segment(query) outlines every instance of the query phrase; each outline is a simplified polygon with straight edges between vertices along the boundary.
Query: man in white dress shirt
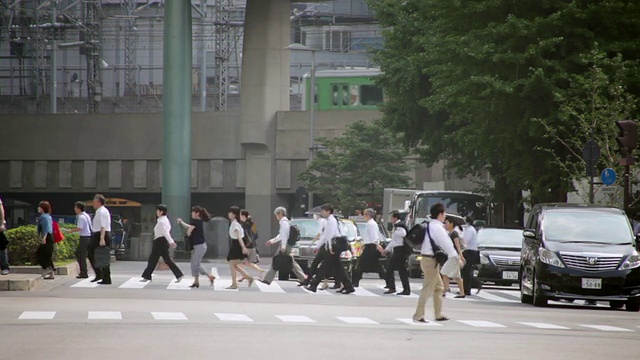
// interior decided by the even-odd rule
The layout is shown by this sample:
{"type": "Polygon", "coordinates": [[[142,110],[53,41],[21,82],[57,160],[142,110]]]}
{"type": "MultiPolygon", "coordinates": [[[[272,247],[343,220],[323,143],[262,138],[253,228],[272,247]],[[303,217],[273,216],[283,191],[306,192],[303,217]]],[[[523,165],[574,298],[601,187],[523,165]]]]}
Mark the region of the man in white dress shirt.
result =
{"type": "Polygon", "coordinates": [[[426,304],[429,298],[433,297],[435,317],[435,321],[444,321],[449,320],[442,312],[442,300],[444,289],[444,285],[440,273],[440,266],[436,261],[430,239],[446,253],[450,258],[458,255],[449,236],[444,226],[445,214],[445,207],[440,203],[431,206],[430,212],[432,220],[426,225],[425,236],[421,249],[421,259],[420,263],[424,276],[423,288],[421,290],[415,314],[413,316],[414,322],[427,323],[424,317],[426,304]]]}
{"type": "Polygon", "coordinates": [[[376,212],[370,208],[364,211],[364,217],[366,221],[366,230],[362,235],[364,246],[361,254],[358,258],[356,266],[353,273],[353,286],[358,288],[363,273],[373,272],[378,273],[381,279],[386,279],[384,268],[380,260],[380,255],[384,250],[380,244],[381,235],[378,224],[375,220],[376,212]]]}
{"type": "Polygon", "coordinates": [[[78,263],[80,271],[76,278],[81,279],[88,278],[87,261],[87,254],[92,235],[91,220],[90,216],[85,211],[85,204],[79,201],[75,203],[74,210],[77,216],[76,219],[76,228],[66,231],[72,233],[79,232],[79,242],[75,252],[76,259],[78,263]]]}
{"type": "MultiPolygon", "coordinates": [[[[293,272],[301,283],[305,281],[305,275],[299,264],[294,260],[291,254],[293,246],[288,243],[291,226],[287,216],[286,209],[283,207],[279,207],[275,209],[274,214],[279,223],[279,233],[275,238],[271,239],[266,242],[267,246],[274,244],[280,244],[279,254],[286,255],[291,257],[293,272]]],[[[272,282],[278,270],[274,270],[272,263],[272,267],[260,281],[268,285],[272,282]]]]}
{"type": "Polygon", "coordinates": [[[93,205],[95,212],[92,224],[92,238],[88,250],[88,254],[89,260],[94,270],[96,277],[90,282],[97,282],[102,285],[107,285],[111,284],[110,267],[98,268],[95,265],[95,250],[99,247],[105,247],[110,248],[111,244],[111,216],[109,210],[104,206],[106,199],[102,194],[95,194],[93,201],[93,205]]]}
{"type": "MultiPolygon", "coordinates": [[[[467,216],[466,220],[467,224],[464,229],[462,241],[463,252],[463,256],[465,260],[465,264],[461,271],[462,273],[463,283],[465,288],[464,291],[465,294],[470,294],[474,282],[473,273],[474,266],[480,263],[480,254],[478,250],[477,237],[477,231],[473,225],[473,217],[467,216]]],[[[478,291],[480,291],[481,285],[477,283],[478,291]]]]}
{"type": "Polygon", "coordinates": [[[400,220],[400,216],[398,211],[393,211],[391,215],[391,221],[393,224],[393,230],[392,239],[383,252],[384,255],[391,254],[389,258],[386,271],[387,273],[387,283],[388,289],[384,294],[392,294],[396,292],[394,271],[398,271],[403,288],[402,292],[397,293],[397,295],[411,295],[409,277],[407,266],[407,259],[412,252],[411,248],[406,246],[404,241],[407,234],[407,228],[400,220]]]}

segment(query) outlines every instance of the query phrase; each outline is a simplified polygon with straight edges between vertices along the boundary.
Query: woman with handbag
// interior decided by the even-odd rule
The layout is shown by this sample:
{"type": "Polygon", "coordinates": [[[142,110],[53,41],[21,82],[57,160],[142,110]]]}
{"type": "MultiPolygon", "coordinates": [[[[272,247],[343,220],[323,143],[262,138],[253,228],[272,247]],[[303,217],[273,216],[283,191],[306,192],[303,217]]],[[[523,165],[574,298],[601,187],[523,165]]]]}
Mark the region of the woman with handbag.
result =
{"type": "Polygon", "coordinates": [[[450,280],[451,278],[455,279],[459,289],[460,289],[460,294],[456,295],[455,298],[464,298],[466,297],[464,285],[461,273],[461,269],[464,264],[464,258],[462,254],[461,242],[460,241],[463,230],[461,225],[454,217],[447,217],[445,220],[445,228],[448,232],[458,255],[453,257],[449,257],[440,271],[443,278],[444,286],[444,290],[443,297],[448,292],[450,292],[450,280]],[[460,230],[456,231],[456,227],[460,230]]]}
{"type": "Polygon", "coordinates": [[[251,287],[255,279],[249,275],[240,265],[244,260],[247,257],[248,251],[244,241],[244,231],[239,221],[240,217],[240,208],[236,206],[232,206],[228,212],[228,217],[231,222],[229,229],[230,245],[227,260],[229,264],[231,275],[232,285],[226,289],[237,289],[237,282],[236,278],[238,271],[246,279],[248,279],[248,286],[251,287]]]}
{"type": "MultiPolygon", "coordinates": [[[[267,271],[257,265],[259,261],[256,244],[257,237],[254,231],[255,224],[254,224],[248,211],[243,208],[240,212],[240,222],[243,228],[245,235],[245,239],[249,241],[245,241],[245,245],[247,248],[248,252],[247,256],[244,261],[243,265],[251,268],[257,271],[261,274],[261,278],[267,271]]],[[[241,282],[245,280],[244,276],[237,281],[241,282]]]]}
{"type": "Polygon", "coordinates": [[[200,206],[196,206],[192,208],[191,215],[192,219],[191,224],[187,224],[180,218],[177,219],[178,224],[185,228],[187,232],[188,247],[187,250],[191,252],[191,270],[194,281],[190,288],[199,288],[199,275],[201,274],[208,277],[211,285],[213,288],[215,277],[207,272],[202,265],[202,260],[207,250],[207,246],[204,233],[204,222],[210,221],[210,215],[207,210],[200,206]]]}
{"type": "Polygon", "coordinates": [[[54,272],[53,256],[54,250],[53,227],[53,220],[50,214],[51,210],[51,206],[49,202],[45,201],[41,201],[38,206],[38,212],[40,215],[37,228],[38,238],[41,242],[37,251],[37,259],[44,272],[43,273],[44,279],[51,280],[55,279],[54,272]]]}

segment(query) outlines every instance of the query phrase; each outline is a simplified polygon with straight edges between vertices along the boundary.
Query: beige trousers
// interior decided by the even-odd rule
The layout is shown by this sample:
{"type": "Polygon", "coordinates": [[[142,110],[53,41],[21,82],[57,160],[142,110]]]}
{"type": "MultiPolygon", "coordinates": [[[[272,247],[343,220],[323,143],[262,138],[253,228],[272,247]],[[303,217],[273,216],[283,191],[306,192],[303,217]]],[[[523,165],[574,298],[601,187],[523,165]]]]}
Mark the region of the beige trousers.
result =
{"type": "Polygon", "coordinates": [[[425,314],[425,307],[427,302],[430,297],[433,297],[435,318],[437,319],[443,317],[442,310],[442,296],[444,291],[444,287],[440,273],[440,267],[432,257],[422,257],[420,265],[424,275],[424,280],[422,290],[421,290],[416,311],[413,317],[414,320],[419,320],[424,318],[425,314]]]}

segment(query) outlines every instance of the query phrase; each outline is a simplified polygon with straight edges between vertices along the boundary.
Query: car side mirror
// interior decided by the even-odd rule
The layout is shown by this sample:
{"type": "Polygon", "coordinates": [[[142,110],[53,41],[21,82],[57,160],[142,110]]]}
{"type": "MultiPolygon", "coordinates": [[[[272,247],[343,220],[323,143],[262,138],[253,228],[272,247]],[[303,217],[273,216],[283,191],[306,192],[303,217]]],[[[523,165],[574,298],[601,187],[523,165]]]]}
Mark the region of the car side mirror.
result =
{"type": "Polygon", "coordinates": [[[530,229],[527,229],[523,231],[523,237],[527,239],[536,240],[537,238],[537,237],[534,230],[530,229]]]}

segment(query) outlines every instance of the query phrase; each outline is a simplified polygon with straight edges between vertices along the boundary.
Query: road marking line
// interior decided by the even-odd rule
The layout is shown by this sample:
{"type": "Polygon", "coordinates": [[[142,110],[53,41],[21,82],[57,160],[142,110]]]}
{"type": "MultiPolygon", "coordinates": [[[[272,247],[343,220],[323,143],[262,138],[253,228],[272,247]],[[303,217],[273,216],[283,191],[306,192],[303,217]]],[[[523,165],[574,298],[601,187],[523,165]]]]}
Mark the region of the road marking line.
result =
{"type": "Polygon", "coordinates": [[[251,318],[244,314],[222,313],[215,313],[216,316],[222,321],[227,321],[246,322],[254,322],[251,318]]]}
{"type": "Polygon", "coordinates": [[[611,331],[628,332],[632,332],[633,330],[617,327],[605,325],[585,325],[581,324],[580,326],[581,326],[598,330],[605,331],[611,331]]]}
{"type": "Polygon", "coordinates": [[[355,288],[354,287],[355,291],[353,294],[357,296],[372,297],[378,297],[381,295],[378,295],[370,291],[365,289],[360,286],[360,287],[355,288]]]}
{"type": "Polygon", "coordinates": [[[540,329],[552,329],[565,330],[569,329],[569,328],[557,325],[544,323],[540,323],[522,322],[517,322],[520,324],[533,327],[540,329]]]}
{"type": "Polygon", "coordinates": [[[500,292],[504,293],[505,294],[516,298],[519,300],[521,295],[520,291],[508,290],[501,290],[500,292]]]}
{"type": "Polygon", "coordinates": [[[94,288],[99,286],[98,282],[91,282],[92,279],[88,278],[86,279],[84,279],[72,285],[71,286],[71,287],[76,288],[94,288]]]}
{"type": "Polygon", "coordinates": [[[184,313],[180,312],[151,312],[151,313],[155,320],[188,320],[188,319],[184,313]]]}
{"type": "Polygon", "coordinates": [[[168,286],[165,288],[168,290],[191,290],[189,282],[184,280],[177,284],[176,280],[172,280],[168,286]]]}
{"type": "Polygon", "coordinates": [[[220,277],[219,273],[216,267],[212,267],[211,270],[211,275],[215,277],[217,279],[221,278],[220,277]]]}
{"type": "Polygon", "coordinates": [[[129,279],[124,283],[117,288],[134,289],[141,289],[148,285],[151,282],[145,282],[139,281],[143,279],[140,277],[133,277],[129,279]]]}
{"type": "Polygon", "coordinates": [[[378,323],[368,318],[362,317],[337,317],[337,319],[349,324],[378,324],[378,323]]]}
{"type": "Polygon", "coordinates": [[[91,320],[120,320],[122,319],[122,315],[120,311],[89,311],[88,314],[88,319],[91,320]]]}
{"type": "Polygon", "coordinates": [[[476,294],[473,295],[473,296],[482,298],[487,300],[499,302],[516,302],[515,300],[509,299],[488,293],[487,291],[481,291],[480,293],[476,294]]]}
{"type": "Polygon", "coordinates": [[[310,318],[306,316],[296,315],[276,315],[277,318],[284,322],[297,323],[315,323],[315,321],[310,318]]]}
{"type": "Polygon", "coordinates": [[[25,311],[19,316],[19,320],[51,320],[55,317],[56,313],[55,311],[25,311]]]}
{"type": "MultiPolygon", "coordinates": [[[[232,283],[231,279],[220,279],[222,278],[216,276],[216,279],[214,283],[214,290],[217,291],[227,291],[236,292],[239,290],[237,289],[227,289],[227,287],[230,287],[232,283]]],[[[238,283],[238,287],[239,285],[244,283],[242,283],[238,283]]]]}
{"type": "Polygon", "coordinates": [[[269,285],[263,283],[258,280],[255,280],[255,285],[259,288],[261,292],[270,293],[285,293],[285,292],[280,285],[275,282],[275,281],[270,283],[269,285]]]}
{"type": "Polygon", "coordinates": [[[314,295],[328,295],[330,296],[335,294],[331,293],[334,291],[329,288],[328,288],[324,290],[320,290],[319,287],[315,293],[306,289],[306,287],[302,286],[304,287],[301,287],[306,293],[314,295]]]}
{"type": "Polygon", "coordinates": [[[493,328],[503,328],[507,326],[505,326],[497,323],[486,321],[480,321],[462,320],[458,320],[458,322],[474,327],[493,328]]]}
{"type": "Polygon", "coordinates": [[[423,326],[434,327],[440,327],[444,325],[431,321],[426,322],[428,323],[422,323],[416,322],[411,318],[397,318],[398,321],[411,325],[423,326]]]}
{"type": "MultiPolygon", "coordinates": [[[[410,293],[412,294],[408,295],[399,296],[392,294],[384,294],[381,296],[386,297],[391,297],[410,298],[418,298],[419,296],[412,292],[410,293]]],[[[387,290],[386,288],[385,290],[385,285],[378,285],[378,288],[382,289],[385,293],[387,290]]],[[[399,292],[403,291],[401,290],[397,290],[396,293],[399,292]]]]}

